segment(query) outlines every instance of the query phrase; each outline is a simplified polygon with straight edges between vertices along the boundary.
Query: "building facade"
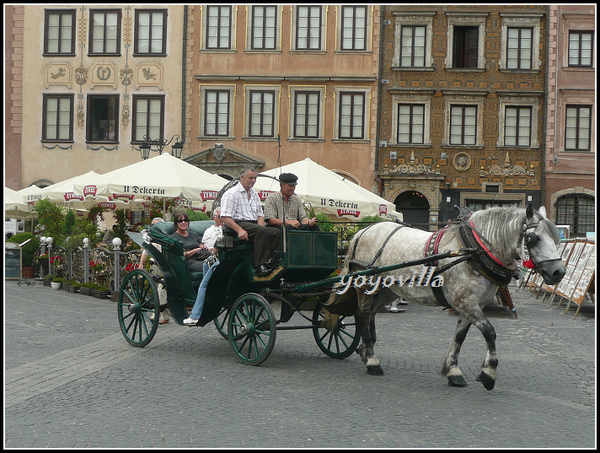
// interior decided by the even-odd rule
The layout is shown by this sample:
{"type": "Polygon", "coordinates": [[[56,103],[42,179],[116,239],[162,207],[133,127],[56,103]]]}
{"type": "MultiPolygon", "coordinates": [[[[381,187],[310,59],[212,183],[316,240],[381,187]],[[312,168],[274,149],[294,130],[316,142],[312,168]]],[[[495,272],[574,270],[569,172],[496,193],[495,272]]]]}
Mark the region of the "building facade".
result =
{"type": "Polygon", "coordinates": [[[547,6],[541,5],[525,6],[477,5],[455,6],[431,5],[417,6],[384,6],[382,32],[384,39],[381,81],[381,106],[379,128],[377,170],[383,196],[394,203],[407,221],[425,229],[433,229],[456,215],[453,206],[458,205],[479,209],[491,205],[525,205],[528,201],[539,207],[542,200],[546,59],[547,6]]]}
{"type": "Polygon", "coordinates": [[[173,135],[182,133],[182,112],[183,6],[103,5],[97,6],[55,5],[48,6],[40,5],[14,7],[13,28],[20,33],[13,33],[13,80],[12,131],[16,133],[18,124],[21,131],[19,143],[10,148],[11,156],[19,155],[8,163],[21,177],[13,182],[17,189],[33,184],[46,186],[92,170],[103,173],[140,161],[139,146],[146,140],[167,139],[173,135]],[[22,105],[20,112],[17,102],[22,105]]]}
{"type": "Polygon", "coordinates": [[[309,158],[369,189],[373,188],[376,124],[378,102],[379,30],[380,6],[363,5],[209,5],[188,6],[188,112],[186,160],[206,170],[228,177],[237,176],[242,165],[250,164],[264,170],[309,158]]]}
{"type": "Polygon", "coordinates": [[[596,150],[595,146],[596,118],[596,66],[595,5],[549,5],[549,34],[547,125],[545,164],[545,204],[549,209],[550,216],[557,224],[569,226],[570,236],[584,236],[589,232],[595,232],[595,200],[596,150]]]}

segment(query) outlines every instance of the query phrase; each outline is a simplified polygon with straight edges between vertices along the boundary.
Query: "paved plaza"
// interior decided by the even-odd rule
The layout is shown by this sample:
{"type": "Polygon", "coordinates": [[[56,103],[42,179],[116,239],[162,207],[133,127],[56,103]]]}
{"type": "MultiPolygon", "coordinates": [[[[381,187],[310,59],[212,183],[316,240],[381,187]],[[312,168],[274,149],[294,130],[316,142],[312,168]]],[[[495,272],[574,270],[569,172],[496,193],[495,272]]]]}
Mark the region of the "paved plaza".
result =
{"type": "MultiPolygon", "coordinates": [[[[274,351],[264,364],[254,367],[238,363],[227,341],[222,338],[211,323],[203,328],[181,327],[172,322],[160,327],[153,341],[143,349],[130,347],[120,332],[115,302],[41,286],[19,286],[13,281],[5,281],[5,393],[4,448],[468,448],[596,448],[596,339],[595,306],[586,302],[577,318],[536,299],[531,292],[511,290],[519,318],[497,304],[485,310],[496,330],[499,365],[496,387],[490,392],[475,380],[486,349],[482,335],[474,328],[468,333],[459,362],[469,385],[463,388],[450,387],[439,373],[453,334],[457,319],[438,308],[409,304],[404,313],[381,313],[376,316],[378,339],[375,350],[385,372],[384,376],[369,376],[357,354],[341,361],[328,358],[319,351],[310,330],[278,331],[274,351]]],[[[308,324],[296,314],[288,324],[308,324]]]]}

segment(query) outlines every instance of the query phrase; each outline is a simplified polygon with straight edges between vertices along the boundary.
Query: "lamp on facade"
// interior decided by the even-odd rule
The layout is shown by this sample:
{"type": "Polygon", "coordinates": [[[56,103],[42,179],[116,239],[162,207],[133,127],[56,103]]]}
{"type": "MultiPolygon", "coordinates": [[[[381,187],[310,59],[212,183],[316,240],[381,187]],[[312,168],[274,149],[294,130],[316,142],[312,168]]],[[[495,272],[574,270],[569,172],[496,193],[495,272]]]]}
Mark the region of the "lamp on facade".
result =
{"type": "Polygon", "coordinates": [[[141,157],[145,160],[149,157],[150,151],[157,152],[160,156],[164,148],[168,146],[176,139],[175,143],[172,146],[172,155],[175,157],[180,158],[182,153],[183,147],[183,142],[180,141],[180,137],[178,134],[174,134],[168,141],[159,139],[153,140],[149,136],[144,136],[144,142],[140,145],[141,157]],[[153,149],[154,146],[157,149],[153,149]]]}

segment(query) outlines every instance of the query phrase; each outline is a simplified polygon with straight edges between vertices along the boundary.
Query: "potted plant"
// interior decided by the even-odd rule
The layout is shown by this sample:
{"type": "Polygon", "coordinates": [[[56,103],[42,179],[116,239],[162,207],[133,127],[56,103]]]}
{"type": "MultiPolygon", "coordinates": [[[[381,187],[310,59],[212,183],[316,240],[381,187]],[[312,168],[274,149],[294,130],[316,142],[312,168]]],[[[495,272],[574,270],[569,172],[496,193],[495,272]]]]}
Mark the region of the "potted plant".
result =
{"type": "Polygon", "coordinates": [[[8,241],[14,243],[21,244],[30,239],[21,249],[22,258],[23,278],[33,278],[35,274],[34,260],[35,254],[38,250],[40,246],[39,239],[31,233],[25,232],[13,235],[8,241]]]}
{"type": "Polygon", "coordinates": [[[103,285],[96,284],[94,288],[92,290],[92,296],[97,297],[95,298],[106,299],[109,295],[110,297],[110,292],[109,288],[103,285]]]}
{"type": "Polygon", "coordinates": [[[73,293],[79,292],[79,289],[81,285],[81,283],[74,279],[72,279],[67,281],[68,285],[69,284],[68,292],[73,293]]]}
{"type": "Polygon", "coordinates": [[[80,292],[81,294],[90,295],[94,284],[92,283],[82,283],[80,287],[80,292]]]}
{"type": "Polygon", "coordinates": [[[56,278],[55,277],[51,283],[51,285],[52,289],[56,289],[56,290],[60,289],[63,283],[66,282],[66,279],[59,277],[56,278]]]}

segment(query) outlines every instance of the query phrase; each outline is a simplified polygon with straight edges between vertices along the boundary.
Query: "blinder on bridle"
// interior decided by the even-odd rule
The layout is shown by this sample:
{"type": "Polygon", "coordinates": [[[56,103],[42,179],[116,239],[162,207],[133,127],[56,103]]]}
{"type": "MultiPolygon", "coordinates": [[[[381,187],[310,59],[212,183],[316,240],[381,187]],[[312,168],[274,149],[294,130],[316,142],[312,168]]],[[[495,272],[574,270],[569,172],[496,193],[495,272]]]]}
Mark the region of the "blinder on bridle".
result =
{"type": "Polygon", "coordinates": [[[528,256],[532,259],[536,267],[543,263],[561,260],[561,258],[550,259],[546,260],[537,260],[528,252],[533,248],[540,242],[540,237],[534,232],[538,227],[540,223],[539,223],[523,224],[521,236],[524,243],[526,249],[525,251],[528,256]],[[526,232],[531,229],[535,230],[532,232],[526,232]]]}

